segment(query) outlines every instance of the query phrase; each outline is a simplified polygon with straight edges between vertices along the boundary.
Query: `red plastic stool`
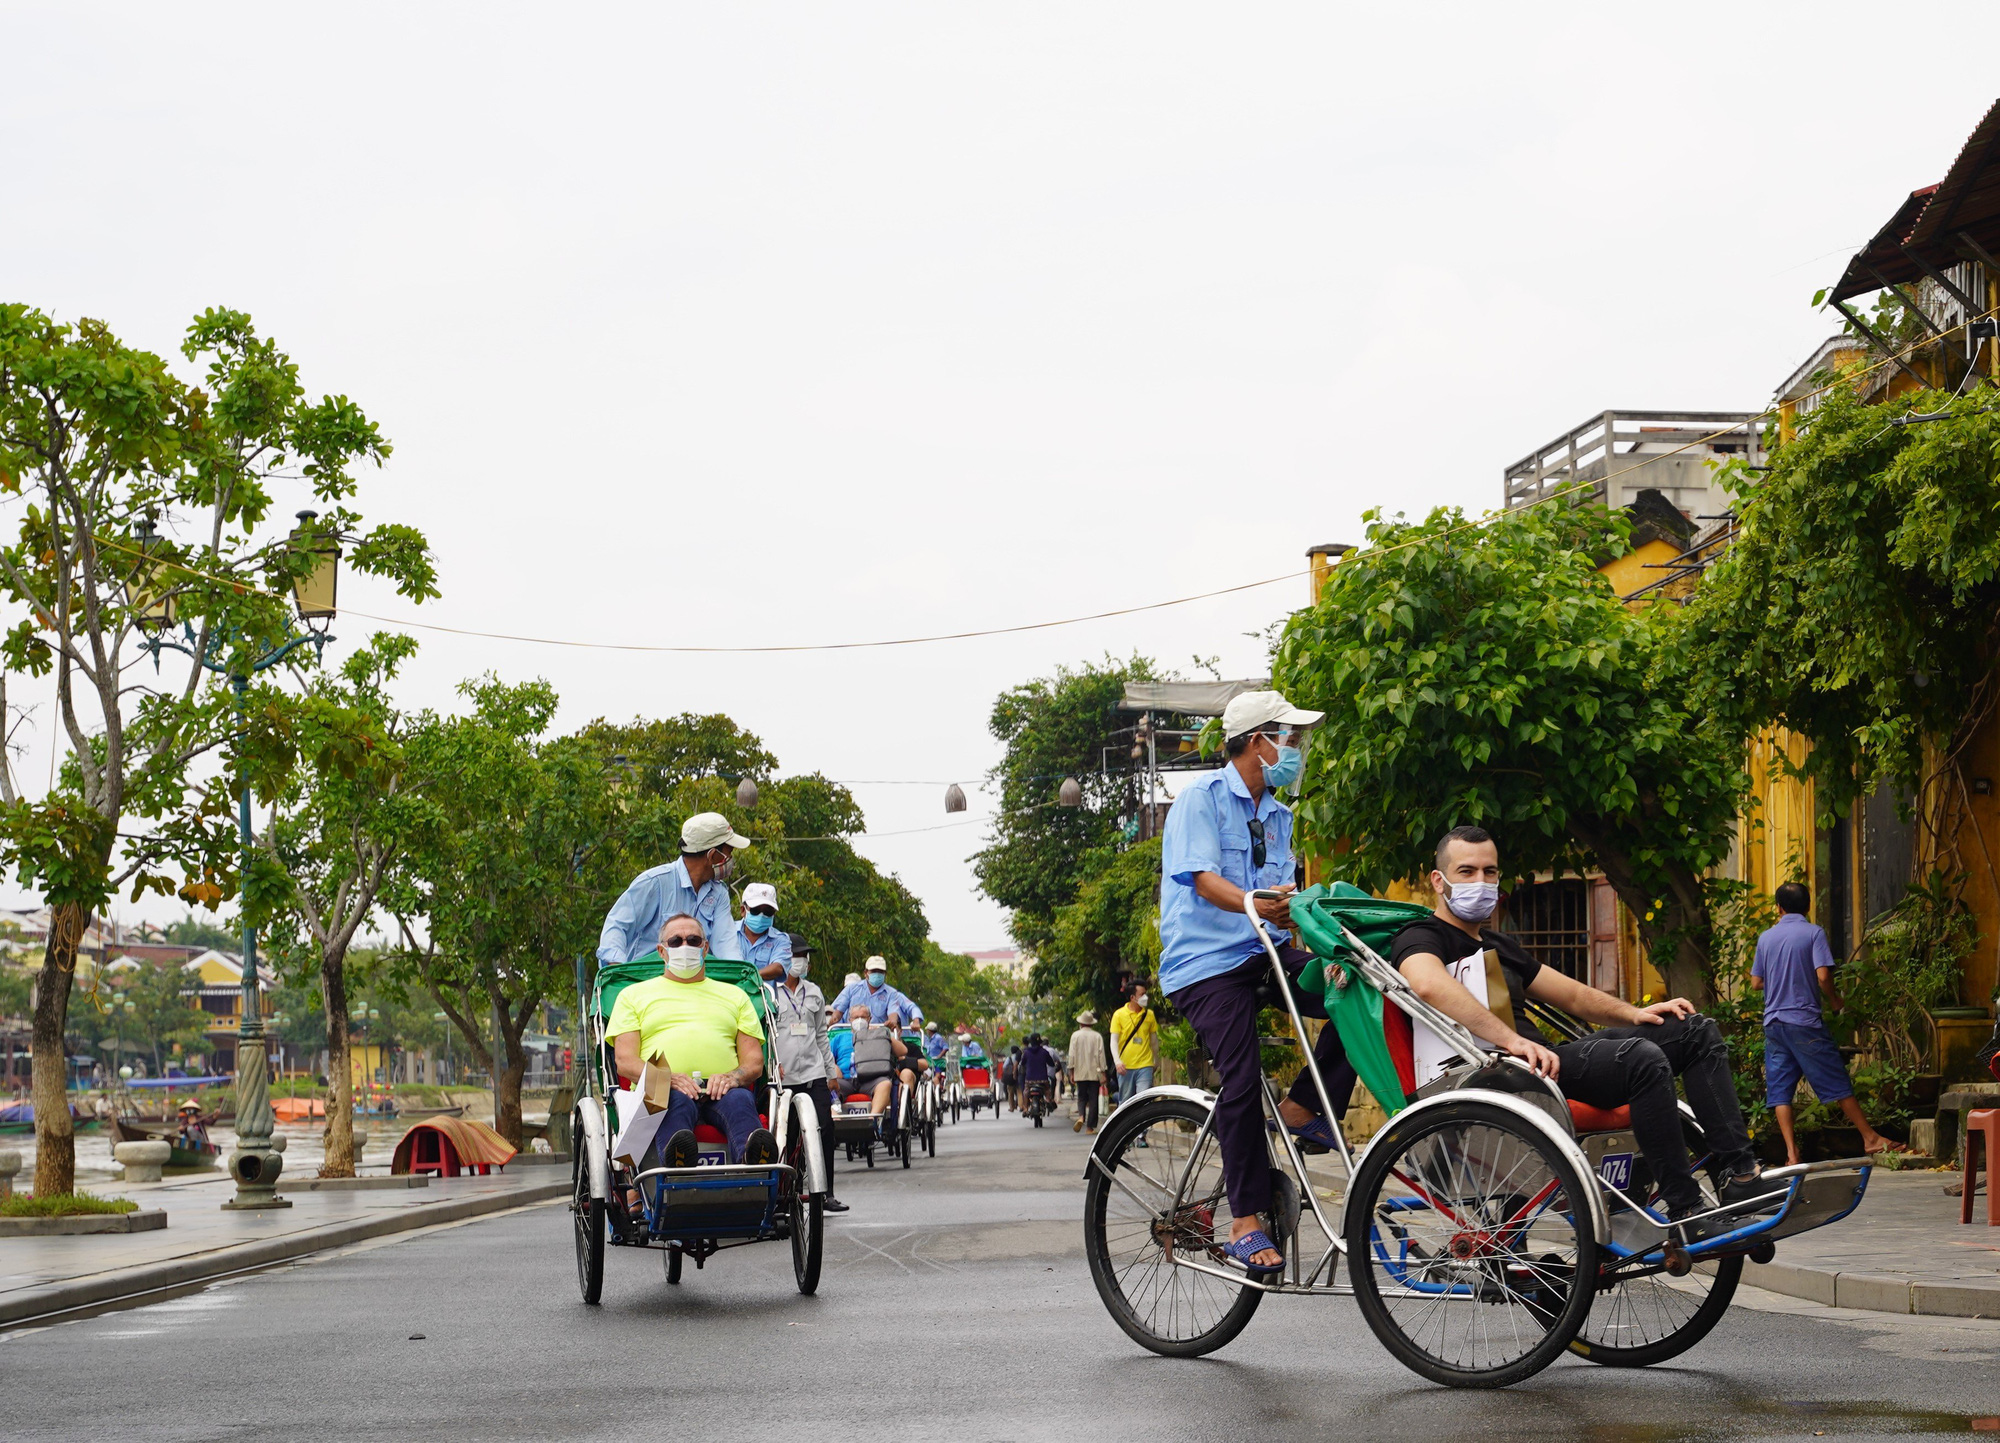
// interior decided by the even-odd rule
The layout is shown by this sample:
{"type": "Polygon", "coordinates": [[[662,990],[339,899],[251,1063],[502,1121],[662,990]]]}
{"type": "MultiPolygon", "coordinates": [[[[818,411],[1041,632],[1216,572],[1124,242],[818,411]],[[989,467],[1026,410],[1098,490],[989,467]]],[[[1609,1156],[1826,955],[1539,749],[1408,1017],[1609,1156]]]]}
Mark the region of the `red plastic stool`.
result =
{"type": "MultiPolygon", "coordinates": [[[[1984,1161],[1990,1169],[1992,1159],[2000,1156],[2000,1109],[1977,1109],[1966,1113],[1964,1128],[1964,1165],[1961,1204],[1961,1224],[1971,1223],[1977,1174],[1984,1161]]],[[[1989,1226],[2000,1225],[2000,1189],[1995,1188],[1989,1175],[1987,1191],[1987,1222],[1989,1226]]]]}

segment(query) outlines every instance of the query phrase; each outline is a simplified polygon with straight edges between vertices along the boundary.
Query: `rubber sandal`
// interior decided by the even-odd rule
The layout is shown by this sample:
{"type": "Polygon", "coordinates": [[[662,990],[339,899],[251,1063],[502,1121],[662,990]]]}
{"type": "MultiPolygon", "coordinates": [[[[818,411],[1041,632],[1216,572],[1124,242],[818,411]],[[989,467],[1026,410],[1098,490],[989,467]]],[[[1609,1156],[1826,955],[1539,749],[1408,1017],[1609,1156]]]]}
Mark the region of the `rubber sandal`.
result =
{"type": "Polygon", "coordinates": [[[1226,1244],[1222,1250],[1227,1257],[1242,1264],[1251,1278],[1256,1280],[1279,1275],[1284,1267],[1282,1252],[1263,1230],[1253,1230],[1242,1238],[1226,1244]],[[1256,1254],[1265,1250],[1280,1253],[1280,1262],[1274,1266],[1262,1267],[1253,1265],[1250,1260],[1256,1254]]]}
{"type": "Polygon", "coordinates": [[[1315,1117],[1304,1125],[1288,1128],[1296,1139],[1314,1144],[1330,1152],[1338,1151],[1338,1143],[1329,1125],[1324,1117],[1315,1117]]]}

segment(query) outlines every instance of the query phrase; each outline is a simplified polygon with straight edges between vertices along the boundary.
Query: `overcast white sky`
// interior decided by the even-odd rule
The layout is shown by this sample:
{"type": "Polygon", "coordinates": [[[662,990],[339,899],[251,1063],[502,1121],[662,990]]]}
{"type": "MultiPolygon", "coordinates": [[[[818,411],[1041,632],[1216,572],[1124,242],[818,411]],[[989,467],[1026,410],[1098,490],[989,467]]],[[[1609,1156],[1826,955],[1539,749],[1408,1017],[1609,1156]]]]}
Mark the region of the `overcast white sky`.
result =
{"type": "MultiPolygon", "coordinates": [[[[1362,510],[1496,505],[1503,465],[1606,406],[1756,409],[1830,326],[1807,302],[1912,188],[1938,180],[1997,89],[1979,65],[1935,66],[1887,106],[1863,86],[1879,5],[1711,5],[1637,6],[752,5],[366,5],[2,6],[0,297],[109,321],[127,340],[168,353],[200,307],[242,307],[299,359],[308,386],[355,397],[397,448],[361,494],[368,514],[421,525],[441,558],[444,600],[415,613],[374,584],[343,582],[348,605],[473,629],[599,641],[758,644],[857,640],[1015,624],[1161,600],[1292,571],[1310,542],[1357,539],[1362,510]]],[[[1252,633],[1304,599],[1300,580],[1195,605],[1027,635],[878,651],[690,660],[422,635],[408,699],[443,706],[466,675],[547,676],[565,699],[561,721],[721,710],[764,737],[785,767],[854,780],[872,832],[942,825],[942,783],[975,781],[998,754],[984,726],[995,693],[1065,662],[1137,649],[1184,670],[1198,653],[1243,676],[1263,663],[1252,633]]],[[[912,885],[947,946],[1003,946],[1006,920],[971,884],[977,825],[863,840],[862,850],[912,885]]],[[[1927,28],[1945,36],[1991,23],[1991,5],[1928,5],[1927,28]]],[[[47,778],[47,714],[22,774],[47,778]]]]}

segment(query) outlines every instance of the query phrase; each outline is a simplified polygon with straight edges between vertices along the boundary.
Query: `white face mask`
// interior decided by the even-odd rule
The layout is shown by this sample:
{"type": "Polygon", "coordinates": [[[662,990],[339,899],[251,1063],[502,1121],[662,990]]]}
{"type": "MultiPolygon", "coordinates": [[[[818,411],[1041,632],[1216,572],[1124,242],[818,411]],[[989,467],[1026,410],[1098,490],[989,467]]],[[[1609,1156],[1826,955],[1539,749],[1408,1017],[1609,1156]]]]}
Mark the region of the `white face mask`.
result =
{"type": "Polygon", "coordinates": [[[667,971],[677,977],[693,977],[703,970],[703,949],[697,946],[668,947],[665,958],[667,971]]]}
{"type": "Polygon", "coordinates": [[[788,962],[787,967],[788,974],[794,978],[805,978],[809,969],[809,959],[801,957],[795,957],[788,962]]]}
{"type": "Polygon", "coordinates": [[[1468,922],[1481,922],[1491,917],[1497,906],[1500,888],[1496,882],[1461,882],[1456,884],[1446,883],[1445,898],[1448,908],[1460,920],[1468,922]]]}

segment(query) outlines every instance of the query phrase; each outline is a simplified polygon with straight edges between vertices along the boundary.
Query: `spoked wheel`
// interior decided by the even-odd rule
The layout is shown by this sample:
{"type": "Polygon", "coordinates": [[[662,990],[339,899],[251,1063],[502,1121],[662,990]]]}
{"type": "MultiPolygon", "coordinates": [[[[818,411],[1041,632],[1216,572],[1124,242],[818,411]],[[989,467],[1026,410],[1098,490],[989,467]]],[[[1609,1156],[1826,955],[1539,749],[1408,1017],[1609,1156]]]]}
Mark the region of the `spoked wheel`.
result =
{"type": "Polygon", "coordinates": [[[1369,1145],[1350,1188],[1347,1212],[1347,1260],[1358,1304],[1377,1338],[1406,1366],[1437,1383],[1460,1387],[1505,1387],[1540,1372],[1575,1337],[1591,1305],[1592,1289],[1574,1282],[1595,1277],[1598,1253],[1582,1200],[1586,1183],[1568,1157],[1529,1123],[1505,1109],[1474,1101],[1457,1101],[1392,1124],[1369,1145]]]}
{"type": "Polygon", "coordinates": [[[824,1200],[821,1195],[808,1193],[800,1186],[795,1186],[791,1200],[791,1217],[790,1238],[797,1287],[802,1294],[811,1295],[816,1291],[820,1276],[823,1244],[824,1200]]]}
{"type": "MultiPolygon", "coordinates": [[[[1679,1356],[1704,1338],[1727,1311],[1741,1278],[1744,1258],[1736,1256],[1698,1261],[1687,1276],[1675,1278],[1659,1270],[1628,1277],[1596,1292],[1583,1325],[1568,1348],[1577,1355],[1608,1367],[1645,1367],[1679,1356]]],[[[1705,1176],[1698,1172],[1706,1206],[1715,1206],[1713,1190],[1705,1176]]],[[[1648,1202],[1657,1212],[1662,1207],[1656,1196],[1648,1202]]],[[[1615,1237],[1621,1219],[1614,1215],[1613,1226],[1615,1237]]]]}
{"type": "Polygon", "coordinates": [[[1162,1097],[1122,1111],[1103,1130],[1092,1158],[1085,1198],[1085,1245],[1094,1284],[1113,1318],[1138,1344],[1164,1356],[1199,1357],[1225,1345],[1244,1330],[1264,1293],[1230,1278],[1175,1265],[1176,1257],[1221,1270],[1234,1266],[1221,1261],[1232,1220],[1224,1190],[1219,1146],[1212,1132],[1203,1132],[1211,1110],[1190,1098],[1162,1097]]]}
{"type": "Polygon", "coordinates": [[[579,1284],[583,1300],[588,1305],[598,1305],[602,1293],[606,1239],[606,1201],[591,1196],[590,1171],[584,1148],[580,1143],[585,1133],[579,1128],[573,1134],[580,1142],[572,1150],[572,1205],[579,1284]]]}

